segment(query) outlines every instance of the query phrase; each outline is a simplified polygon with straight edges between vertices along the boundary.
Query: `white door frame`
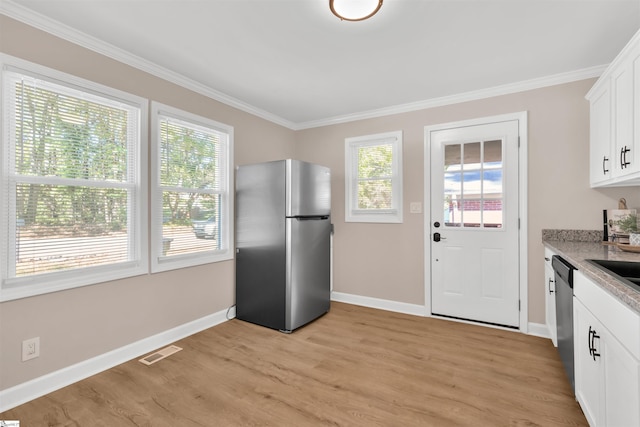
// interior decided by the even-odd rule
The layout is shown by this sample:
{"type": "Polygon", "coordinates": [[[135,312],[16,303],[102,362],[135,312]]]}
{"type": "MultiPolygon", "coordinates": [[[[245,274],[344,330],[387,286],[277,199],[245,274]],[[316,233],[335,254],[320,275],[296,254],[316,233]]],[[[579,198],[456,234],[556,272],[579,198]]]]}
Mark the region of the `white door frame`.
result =
{"type": "MultiPolygon", "coordinates": [[[[435,131],[453,128],[480,125],[502,121],[518,120],[519,148],[518,152],[519,172],[519,198],[518,205],[520,226],[518,231],[519,249],[519,289],[521,306],[520,307],[519,330],[523,333],[528,333],[528,228],[527,206],[528,196],[527,190],[528,186],[528,157],[527,153],[528,119],[527,111],[520,112],[427,126],[424,129],[424,213],[424,248],[425,316],[432,317],[431,304],[431,201],[430,193],[431,189],[431,133],[435,131]]],[[[476,322],[461,321],[469,323],[476,322]]]]}

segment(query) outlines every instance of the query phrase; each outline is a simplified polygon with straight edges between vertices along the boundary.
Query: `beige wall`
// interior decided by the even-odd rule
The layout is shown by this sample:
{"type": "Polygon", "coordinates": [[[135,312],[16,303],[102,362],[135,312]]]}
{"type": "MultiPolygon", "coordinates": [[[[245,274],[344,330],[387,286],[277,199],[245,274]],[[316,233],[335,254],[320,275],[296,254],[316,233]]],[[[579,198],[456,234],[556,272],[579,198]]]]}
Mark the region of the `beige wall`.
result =
{"type": "MultiPolygon", "coordinates": [[[[529,318],[531,322],[544,323],[542,252],[540,233],[541,228],[599,228],[600,210],[604,207],[615,207],[618,197],[625,196],[630,205],[640,207],[640,195],[637,188],[591,190],[588,185],[588,105],[583,97],[594,81],[585,81],[484,100],[295,132],[227,106],[168,82],[0,15],[0,51],[220,121],[235,127],[235,164],[241,164],[292,157],[328,165],[333,171],[333,220],[336,226],[334,287],[336,291],[420,305],[424,303],[423,214],[409,214],[408,204],[420,200],[427,209],[429,200],[424,200],[423,126],[512,112],[529,111],[529,318]],[[403,224],[361,224],[344,222],[344,138],[403,129],[404,135],[404,185],[405,219],[403,224]]],[[[0,390],[7,388],[227,308],[234,303],[234,262],[230,261],[137,277],[4,303],[0,304],[0,390]],[[41,337],[41,356],[26,363],[20,362],[20,341],[35,336],[41,337]]]]}
{"type": "Polygon", "coordinates": [[[301,131],[297,133],[296,157],[300,159],[324,164],[332,169],[332,214],[335,225],[334,248],[334,291],[420,305],[424,305],[424,214],[409,214],[409,202],[418,201],[423,203],[423,211],[428,210],[429,202],[424,196],[424,158],[424,126],[523,111],[528,111],[528,232],[529,322],[544,324],[543,249],[541,238],[541,229],[600,229],[602,208],[616,208],[618,198],[625,196],[630,206],[640,207],[640,193],[637,187],[600,190],[590,189],[588,172],[589,142],[589,106],[584,96],[596,80],[582,81],[493,98],[384,117],[301,131]],[[344,223],[344,138],[392,131],[403,130],[404,156],[404,224],[388,224],[344,223]]]}
{"type": "MultiPolygon", "coordinates": [[[[0,391],[15,385],[225,309],[234,304],[234,261],[213,264],[136,277],[8,302],[0,304],[0,391]],[[20,361],[22,340],[36,336],[41,338],[41,357],[24,363],[20,361]]],[[[0,15],[0,52],[5,53],[150,99],[155,100],[234,126],[235,140],[235,163],[239,164],[293,157],[295,132],[230,107],[103,56],[82,48],[0,15]]]]}

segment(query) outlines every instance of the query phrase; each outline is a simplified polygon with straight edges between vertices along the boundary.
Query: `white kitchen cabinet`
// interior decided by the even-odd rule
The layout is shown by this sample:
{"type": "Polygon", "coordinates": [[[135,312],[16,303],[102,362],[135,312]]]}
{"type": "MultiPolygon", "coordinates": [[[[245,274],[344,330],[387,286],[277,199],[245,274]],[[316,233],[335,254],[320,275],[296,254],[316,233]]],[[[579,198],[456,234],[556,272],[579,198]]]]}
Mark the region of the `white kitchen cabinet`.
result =
{"type": "MultiPolygon", "coordinates": [[[[631,162],[625,172],[636,177],[640,176],[640,39],[636,43],[632,56],[631,63],[633,86],[633,91],[632,93],[634,110],[633,108],[632,126],[633,138],[632,143],[633,147],[631,152],[627,153],[629,162],[631,162]]],[[[640,183],[640,178],[637,178],[631,182],[640,183]]]]}
{"type": "Polygon", "coordinates": [[[638,70],[634,70],[638,64],[640,41],[633,46],[629,55],[613,70],[611,75],[612,107],[613,152],[613,177],[617,178],[632,175],[639,170],[634,158],[636,153],[637,145],[634,140],[634,117],[635,111],[640,111],[640,105],[634,105],[635,92],[634,77],[638,70]]]}
{"type": "Polygon", "coordinates": [[[579,270],[574,273],[574,325],[575,377],[576,397],[588,421],[591,426],[623,427],[640,425],[640,316],[587,278],[579,270]]]}
{"type": "Polygon", "coordinates": [[[603,84],[591,93],[590,104],[590,172],[591,186],[595,187],[610,180],[612,176],[611,135],[611,84],[603,84]]]}
{"type": "Polygon", "coordinates": [[[545,285],[545,303],[546,323],[553,345],[557,347],[557,335],[556,312],[555,281],[554,271],[551,262],[552,264],[552,256],[556,254],[549,248],[545,248],[544,255],[545,285]]]}
{"type": "Polygon", "coordinates": [[[592,187],[613,186],[640,185],[640,114],[640,33],[639,31],[618,56],[609,66],[586,96],[590,103],[590,178],[592,187]]]}
{"type": "Polygon", "coordinates": [[[593,330],[602,335],[603,329],[600,324],[578,299],[574,303],[574,361],[576,397],[591,427],[602,425],[604,393],[604,370],[602,366],[602,353],[594,357],[592,348],[593,330]]]}

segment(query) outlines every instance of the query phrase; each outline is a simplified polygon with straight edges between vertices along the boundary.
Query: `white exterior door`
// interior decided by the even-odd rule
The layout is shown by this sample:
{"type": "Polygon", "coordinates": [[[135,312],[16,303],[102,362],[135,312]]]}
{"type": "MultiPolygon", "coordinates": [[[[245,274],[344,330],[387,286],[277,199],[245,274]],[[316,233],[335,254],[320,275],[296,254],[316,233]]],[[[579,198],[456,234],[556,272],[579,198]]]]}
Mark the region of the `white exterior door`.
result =
{"type": "Polygon", "coordinates": [[[519,328],[520,322],[519,245],[518,154],[519,120],[507,120],[461,127],[430,130],[429,135],[431,174],[431,222],[430,226],[431,262],[431,310],[432,314],[519,328]]]}

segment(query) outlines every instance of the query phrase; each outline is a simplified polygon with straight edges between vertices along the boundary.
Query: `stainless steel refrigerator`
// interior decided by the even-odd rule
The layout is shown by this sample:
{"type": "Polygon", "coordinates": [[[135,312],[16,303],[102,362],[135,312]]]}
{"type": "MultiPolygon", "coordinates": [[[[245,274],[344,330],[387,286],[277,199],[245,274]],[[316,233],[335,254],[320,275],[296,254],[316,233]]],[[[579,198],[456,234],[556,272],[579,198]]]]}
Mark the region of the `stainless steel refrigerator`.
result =
{"type": "Polygon", "coordinates": [[[330,238],[332,229],[330,217],[330,171],[327,167],[289,159],[258,164],[238,166],[236,176],[236,318],[285,332],[290,332],[308,323],[330,310],[330,238]]]}

